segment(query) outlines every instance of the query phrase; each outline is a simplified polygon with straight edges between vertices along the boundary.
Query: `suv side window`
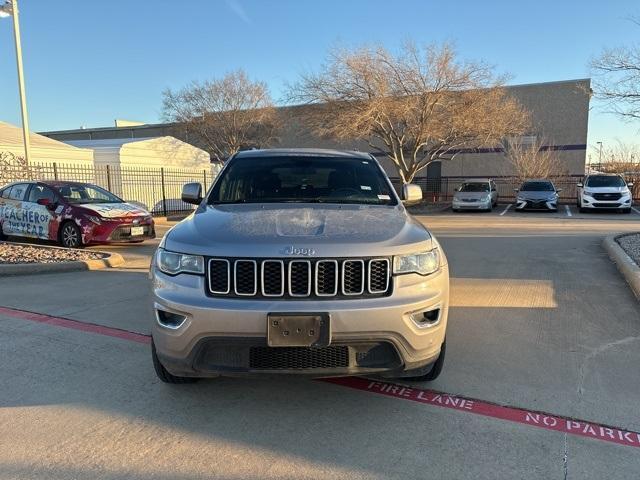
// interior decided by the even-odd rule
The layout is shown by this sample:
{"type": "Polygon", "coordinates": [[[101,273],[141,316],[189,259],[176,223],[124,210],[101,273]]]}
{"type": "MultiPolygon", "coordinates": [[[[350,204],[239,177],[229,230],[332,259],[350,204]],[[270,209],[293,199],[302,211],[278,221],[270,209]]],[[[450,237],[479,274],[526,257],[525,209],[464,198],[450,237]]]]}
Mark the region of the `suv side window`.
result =
{"type": "Polygon", "coordinates": [[[10,191],[12,187],[7,187],[2,190],[0,190],[0,198],[8,198],[9,194],[10,191]]]}
{"type": "Polygon", "coordinates": [[[38,200],[44,199],[48,199],[50,204],[56,202],[56,195],[53,190],[49,187],[45,185],[41,184],[35,184],[31,189],[29,195],[28,201],[36,204],[38,200]]]}
{"type": "Polygon", "coordinates": [[[11,200],[15,200],[20,201],[24,200],[25,194],[30,184],[21,184],[13,185],[10,190],[7,198],[11,200]]]}

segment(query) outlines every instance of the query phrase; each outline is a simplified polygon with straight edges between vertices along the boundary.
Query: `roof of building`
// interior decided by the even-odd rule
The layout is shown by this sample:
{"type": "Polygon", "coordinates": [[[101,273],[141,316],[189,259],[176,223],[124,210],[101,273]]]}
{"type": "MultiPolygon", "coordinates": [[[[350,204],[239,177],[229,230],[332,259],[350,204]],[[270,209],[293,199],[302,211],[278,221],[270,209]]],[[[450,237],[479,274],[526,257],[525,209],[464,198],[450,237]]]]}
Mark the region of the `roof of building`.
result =
{"type": "MultiPolygon", "coordinates": [[[[47,135],[76,134],[86,133],[88,135],[93,132],[109,132],[120,131],[125,132],[143,131],[147,129],[152,129],[170,127],[178,124],[172,122],[167,123],[150,123],[137,125],[123,126],[94,127],[86,128],[62,130],[43,131],[42,134],[47,135]]],[[[568,84],[583,84],[585,87],[589,85],[591,80],[590,78],[582,78],[578,79],[572,79],[534,83],[505,85],[506,89],[517,89],[535,87],[541,87],[568,84]]],[[[285,105],[279,108],[283,109],[302,108],[310,106],[308,105],[285,105]]]]}

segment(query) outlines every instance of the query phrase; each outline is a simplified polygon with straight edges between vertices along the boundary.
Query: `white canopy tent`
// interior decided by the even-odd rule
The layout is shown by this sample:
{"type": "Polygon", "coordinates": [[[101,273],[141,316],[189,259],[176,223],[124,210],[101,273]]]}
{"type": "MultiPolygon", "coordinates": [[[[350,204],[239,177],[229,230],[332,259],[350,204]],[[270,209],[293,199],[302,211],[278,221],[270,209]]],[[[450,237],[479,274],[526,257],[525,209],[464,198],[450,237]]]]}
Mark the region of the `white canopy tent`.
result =
{"type": "MultiPolygon", "coordinates": [[[[60,165],[86,166],[91,167],[94,159],[93,154],[93,150],[70,145],[35,133],[30,133],[31,158],[29,159],[32,164],[49,164],[56,163],[60,165]]],[[[22,128],[0,121],[0,152],[9,152],[20,157],[24,157],[24,149],[22,133],[22,128]]]]}
{"type": "Polygon", "coordinates": [[[68,140],[67,143],[76,147],[93,149],[94,153],[94,160],[96,165],[107,165],[124,167],[129,166],[135,167],[207,169],[211,168],[209,153],[205,151],[171,136],[150,138],[129,138],[85,140],[68,140]]]}
{"type": "Polygon", "coordinates": [[[180,200],[181,187],[186,183],[197,181],[205,186],[210,185],[218,170],[211,164],[209,154],[205,151],[171,136],[150,138],[130,138],[83,140],[69,140],[65,142],[76,147],[87,148],[93,150],[95,167],[103,181],[113,193],[127,200],[134,200],[142,204],[152,212],[167,210],[180,210],[191,207],[180,200]]]}

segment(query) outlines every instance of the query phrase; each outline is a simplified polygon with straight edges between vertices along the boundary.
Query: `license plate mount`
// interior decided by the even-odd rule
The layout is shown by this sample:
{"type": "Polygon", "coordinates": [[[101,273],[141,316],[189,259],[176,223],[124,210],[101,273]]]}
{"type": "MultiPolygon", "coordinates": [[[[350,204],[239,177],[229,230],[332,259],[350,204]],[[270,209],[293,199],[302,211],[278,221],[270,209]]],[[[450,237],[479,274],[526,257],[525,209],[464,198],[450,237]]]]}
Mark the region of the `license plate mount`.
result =
{"type": "Polygon", "coordinates": [[[131,236],[139,236],[144,234],[144,227],[140,226],[133,226],[135,227],[131,227],[131,236]]]}
{"type": "Polygon", "coordinates": [[[330,315],[327,313],[287,313],[269,313],[267,316],[267,342],[269,347],[324,347],[330,344],[331,338],[330,315]]]}

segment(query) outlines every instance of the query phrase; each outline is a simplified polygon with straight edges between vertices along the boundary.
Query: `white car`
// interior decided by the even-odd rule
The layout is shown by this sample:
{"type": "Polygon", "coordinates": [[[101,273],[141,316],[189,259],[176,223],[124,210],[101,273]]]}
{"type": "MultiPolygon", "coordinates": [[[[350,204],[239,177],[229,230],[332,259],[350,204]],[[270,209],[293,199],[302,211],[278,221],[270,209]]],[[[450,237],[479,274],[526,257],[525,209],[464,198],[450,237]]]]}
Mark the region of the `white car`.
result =
{"type": "Polygon", "coordinates": [[[617,210],[626,213],[630,213],[632,204],[632,194],[629,187],[633,186],[632,182],[627,184],[622,176],[615,174],[592,174],[586,176],[583,182],[577,184],[577,206],[581,212],[600,210],[617,210]]]}

